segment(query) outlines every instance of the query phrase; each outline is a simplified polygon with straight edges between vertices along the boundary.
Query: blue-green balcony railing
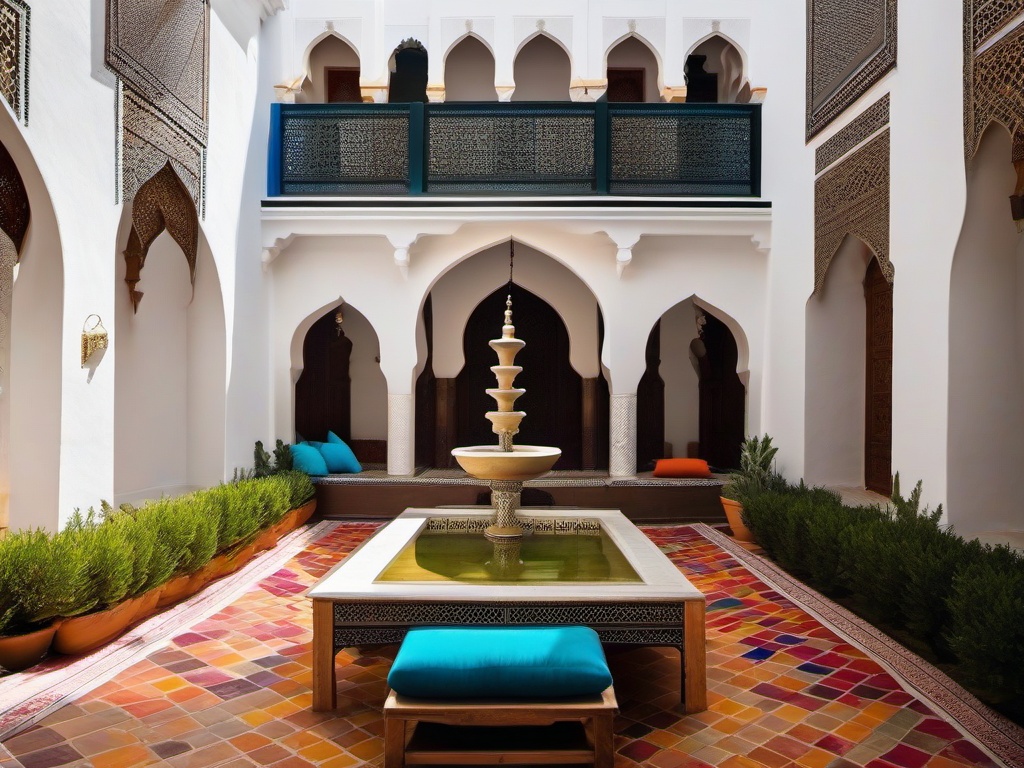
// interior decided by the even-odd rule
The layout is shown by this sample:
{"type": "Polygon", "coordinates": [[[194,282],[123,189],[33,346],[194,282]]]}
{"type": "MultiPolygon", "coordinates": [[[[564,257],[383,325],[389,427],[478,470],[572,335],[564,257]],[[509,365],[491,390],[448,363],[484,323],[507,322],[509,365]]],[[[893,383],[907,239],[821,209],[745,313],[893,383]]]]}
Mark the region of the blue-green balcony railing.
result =
{"type": "Polygon", "coordinates": [[[543,103],[345,104],[272,104],[267,196],[462,195],[658,195],[684,197],[760,197],[761,148],[760,104],[685,104],[543,103]]]}

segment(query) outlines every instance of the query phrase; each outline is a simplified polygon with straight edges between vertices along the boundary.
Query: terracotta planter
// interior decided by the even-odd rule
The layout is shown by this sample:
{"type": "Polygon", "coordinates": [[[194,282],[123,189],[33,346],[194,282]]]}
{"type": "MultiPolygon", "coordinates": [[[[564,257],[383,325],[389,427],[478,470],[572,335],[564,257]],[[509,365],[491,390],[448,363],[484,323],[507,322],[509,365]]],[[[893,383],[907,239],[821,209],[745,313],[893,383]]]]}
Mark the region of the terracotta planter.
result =
{"type": "Polygon", "coordinates": [[[54,638],[53,648],[56,652],[68,655],[76,655],[88,652],[102,646],[120,636],[130,625],[139,609],[141,598],[132,598],[106,610],[67,619],[60,625],[54,638]]]}
{"type": "Polygon", "coordinates": [[[190,576],[189,587],[189,594],[194,594],[201,590],[209,583],[223,575],[227,556],[222,554],[214,557],[205,565],[190,576]]]}
{"type": "Polygon", "coordinates": [[[136,597],[138,604],[137,609],[130,623],[135,624],[145,620],[153,615],[157,612],[159,602],[163,589],[163,585],[159,585],[136,597]]]}
{"type": "Polygon", "coordinates": [[[316,507],[316,499],[312,499],[296,510],[296,521],[294,527],[296,528],[306,523],[311,518],[315,511],[316,507]]]}
{"type": "Polygon", "coordinates": [[[220,575],[223,576],[233,573],[243,566],[255,555],[256,549],[255,544],[253,543],[232,552],[226,555],[225,560],[220,575]]]}
{"type": "Polygon", "coordinates": [[[0,667],[12,672],[21,670],[31,667],[43,658],[51,647],[54,635],[60,625],[60,621],[56,621],[47,627],[33,632],[20,635],[8,636],[0,636],[0,667]]]}
{"type": "Polygon", "coordinates": [[[254,541],[254,546],[258,552],[266,551],[275,547],[279,537],[277,530],[278,524],[265,529],[261,535],[254,541]]]}
{"type": "Polygon", "coordinates": [[[192,580],[192,575],[180,575],[171,579],[163,585],[163,589],[157,603],[157,608],[162,609],[181,601],[193,593],[190,589],[190,584],[192,580]]]}
{"type": "Polygon", "coordinates": [[[751,543],[755,541],[751,532],[744,523],[742,519],[743,506],[738,502],[721,496],[721,502],[727,518],[733,536],[737,541],[751,543]]]}

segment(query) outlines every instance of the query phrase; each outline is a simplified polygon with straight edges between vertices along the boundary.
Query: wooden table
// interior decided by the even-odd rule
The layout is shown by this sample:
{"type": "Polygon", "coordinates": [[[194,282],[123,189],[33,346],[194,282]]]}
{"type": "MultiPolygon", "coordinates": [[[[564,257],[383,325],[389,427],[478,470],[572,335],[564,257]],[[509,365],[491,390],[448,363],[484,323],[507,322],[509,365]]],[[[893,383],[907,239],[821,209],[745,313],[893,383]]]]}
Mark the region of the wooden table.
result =
{"type": "Polygon", "coordinates": [[[408,509],[354,551],[308,592],[313,604],[313,711],[334,710],[337,701],[335,657],[341,648],[401,642],[409,627],[425,625],[583,625],[593,627],[604,643],[672,647],[680,650],[681,695],[688,714],[706,710],[705,598],[643,533],[617,510],[525,510],[530,517],[564,523],[574,519],[599,521],[643,581],[636,583],[471,584],[456,582],[378,582],[377,576],[434,517],[480,519],[480,509],[408,509]]]}

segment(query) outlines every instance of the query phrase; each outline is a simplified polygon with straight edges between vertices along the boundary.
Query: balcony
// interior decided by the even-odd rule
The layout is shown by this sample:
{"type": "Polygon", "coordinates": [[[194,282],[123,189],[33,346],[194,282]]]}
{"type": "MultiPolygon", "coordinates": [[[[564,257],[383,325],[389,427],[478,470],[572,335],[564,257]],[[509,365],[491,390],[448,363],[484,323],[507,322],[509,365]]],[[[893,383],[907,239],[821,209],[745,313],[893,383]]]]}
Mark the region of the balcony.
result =
{"type": "Polygon", "coordinates": [[[759,104],[590,103],[272,104],[267,197],[305,196],[590,196],[694,198],[756,198],[760,196],[761,129],[759,104]]]}

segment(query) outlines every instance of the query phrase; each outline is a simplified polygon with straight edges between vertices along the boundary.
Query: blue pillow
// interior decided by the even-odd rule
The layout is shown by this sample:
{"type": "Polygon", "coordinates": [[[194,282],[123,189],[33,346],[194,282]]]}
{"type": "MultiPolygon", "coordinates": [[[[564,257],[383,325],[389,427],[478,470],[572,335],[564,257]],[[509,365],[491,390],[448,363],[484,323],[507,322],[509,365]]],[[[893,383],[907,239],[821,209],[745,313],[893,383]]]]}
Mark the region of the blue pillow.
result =
{"type": "Polygon", "coordinates": [[[613,682],[597,632],[586,626],[563,626],[559,627],[499,627],[413,628],[407,633],[388,675],[388,683],[398,694],[418,698],[474,698],[515,697],[541,699],[599,694],[613,682]]]}
{"type": "Polygon", "coordinates": [[[327,442],[334,444],[344,444],[344,441],[337,435],[332,431],[329,430],[327,434],[327,442]]]}
{"type": "Polygon", "coordinates": [[[339,439],[339,442],[329,442],[318,444],[317,448],[325,461],[329,473],[360,473],[362,468],[350,447],[339,439]]]}
{"type": "Polygon", "coordinates": [[[294,469],[304,472],[311,476],[323,476],[328,474],[328,467],[323,457],[316,448],[306,443],[298,443],[290,446],[290,450],[294,469]]]}

